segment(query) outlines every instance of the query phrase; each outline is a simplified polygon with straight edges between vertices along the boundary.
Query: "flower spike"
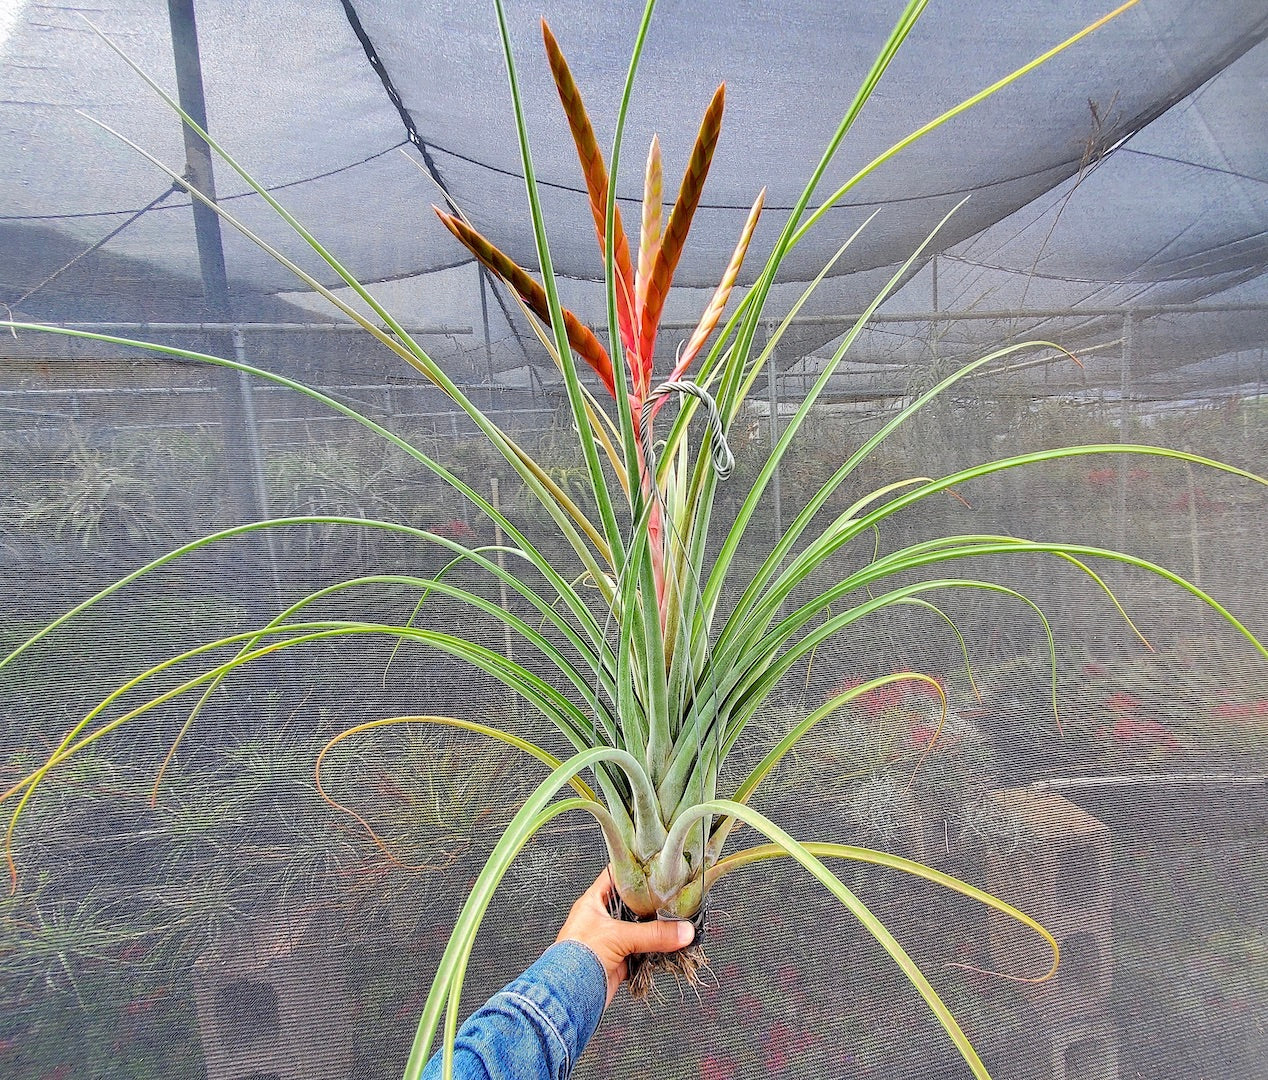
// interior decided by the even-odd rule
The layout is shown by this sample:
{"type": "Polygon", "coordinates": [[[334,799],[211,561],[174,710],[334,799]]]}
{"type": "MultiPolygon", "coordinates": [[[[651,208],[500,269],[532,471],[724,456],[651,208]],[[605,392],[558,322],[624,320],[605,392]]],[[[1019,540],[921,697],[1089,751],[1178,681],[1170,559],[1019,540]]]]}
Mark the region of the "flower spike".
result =
{"type": "Polygon", "coordinates": [[[650,280],[640,325],[639,358],[650,379],[655,338],[669,288],[693,217],[698,205],[719,135],[725,98],[725,84],[721,84],[715,93],[703,119],[676,201],[666,226],[650,280]]]}
{"type": "Polygon", "coordinates": [[[763,207],[766,189],[762,188],[751,209],[725,273],[689,342],[679,358],[670,377],[670,382],[681,379],[719,321],[741,268],[763,207]]]}
{"type": "MultiPolygon", "coordinates": [[[[609,180],[606,166],[581,96],[558,43],[545,20],[541,23],[544,42],[553,78],[571,131],[587,186],[600,252],[605,254],[605,227],[609,180]]],[[[628,244],[618,206],[615,211],[614,234],[614,262],[617,281],[617,305],[619,329],[624,347],[632,354],[636,348],[633,318],[633,304],[635,284],[628,244]]]]}
{"type": "Polygon", "coordinates": [[[647,290],[661,242],[663,211],[663,187],[661,153],[658,136],[653,136],[646,168],[638,265],[636,276],[635,299],[635,321],[641,325],[642,315],[646,304],[647,290]]]}
{"type": "MultiPolygon", "coordinates": [[[[533,313],[546,324],[550,324],[550,314],[545,292],[536,280],[468,224],[432,206],[442,223],[481,263],[516,292],[533,313]]],[[[568,341],[573,350],[597,373],[610,393],[616,393],[613,369],[609,356],[594,334],[571,312],[564,309],[563,314],[568,341]]]]}

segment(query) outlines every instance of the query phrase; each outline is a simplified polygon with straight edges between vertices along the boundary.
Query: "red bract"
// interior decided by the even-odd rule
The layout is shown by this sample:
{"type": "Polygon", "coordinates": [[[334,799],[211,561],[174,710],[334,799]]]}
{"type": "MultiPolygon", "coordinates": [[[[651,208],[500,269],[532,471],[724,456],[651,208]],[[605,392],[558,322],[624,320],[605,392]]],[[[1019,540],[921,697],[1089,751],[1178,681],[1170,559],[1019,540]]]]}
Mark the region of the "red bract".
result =
{"type": "MultiPolygon", "coordinates": [[[[665,303],[692,221],[698,207],[720,132],[725,96],[725,85],[718,87],[703,117],[677,197],[668,218],[662,223],[662,172],[658,139],[653,139],[648,159],[637,258],[633,258],[619,208],[614,212],[612,250],[617,331],[627,370],[621,372],[591,330],[569,310],[560,309],[569,350],[589,365],[612,396],[627,393],[635,430],[651,427],[641,423],[643,406],[659,382],[654,376],[654,351],[665,303]]],[[[542,31],[550,68],[581,165],[601,257],[606,257],[607,208],[610,183],[605,161],[581,95],[555,37],[543,19],[542,31]]],[[[433,208],[446,228],[489,270],[512,288],[529,311],[548,326],[552,320],[548,296],[540,283],[460,217],[433,208]]],[[[754,203],[721,280],[694,331],[668,375],[669,382],[683,380],[691,363],[717,326],[735,284],[764,203],[764,188],[754,203]]],[[[669,571],[660,506],[654,503],[648,518],[649,551],[663,631],[667,615],[669,571]]],[[[652,491],[640,442],[636,449],[643,493],[652,491]]],[[[653,416],[669,398],[660,395],[651,407],[653,416]]]]}
{"type": "MultiPolygon", "coordinates": [[[[632,253],[618,205],[613,222],[613,258],[618,333],[628,373],[616,372],[607,351],[573,313],[564,311],[566,333],[571,348],[596,372],[611,395],[627,388],[636,424],[644,400],[654,387],[654,351],[665,303],[695,212],[698,208],[720,132],[726,88],[719,85],[702,120],[679,191],[668,218],[662,222],[662,180],[659,142],[653,139],[647,165],[644,202],[636,259],[632,253]]],[[[579,90],[554,35],[543,20],[542,31],[550,68],[579,158],[601,256],[605,255],[606,216],[610,182],[605,161],[579,90]]],[[[444,225],[487,268],[509,285],[540,320],[551,322],[545,291],[532,277],[463,220],[434,208],[444,225]]],[[[764,190],[754,203],[723,277],[697,326],[669,375],[670,380],[680,379],[716,327],[737,278],[764,202],[764,190]]]]}

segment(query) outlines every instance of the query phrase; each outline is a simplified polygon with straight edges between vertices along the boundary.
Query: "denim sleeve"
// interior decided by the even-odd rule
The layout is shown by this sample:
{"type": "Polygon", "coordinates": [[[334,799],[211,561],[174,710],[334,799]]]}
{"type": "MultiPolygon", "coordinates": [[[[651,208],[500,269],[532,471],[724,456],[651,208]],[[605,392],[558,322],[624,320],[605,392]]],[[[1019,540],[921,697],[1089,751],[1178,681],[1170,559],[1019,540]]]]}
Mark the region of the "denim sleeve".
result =
{"type": "MultiPolygon", "coordinates": [[[[606,1003],[607,985],[605,972],[593,951],[576,941],[554,943],[524,974],[496,994],[461,1026],[455,1039],[454,1080],[566,1080],[597,1027],[606,1003]]],[[[422,1080],[438,1080],[442,1075],[442,1055],[438,1050],[428,1062],[422,1080]]]]}

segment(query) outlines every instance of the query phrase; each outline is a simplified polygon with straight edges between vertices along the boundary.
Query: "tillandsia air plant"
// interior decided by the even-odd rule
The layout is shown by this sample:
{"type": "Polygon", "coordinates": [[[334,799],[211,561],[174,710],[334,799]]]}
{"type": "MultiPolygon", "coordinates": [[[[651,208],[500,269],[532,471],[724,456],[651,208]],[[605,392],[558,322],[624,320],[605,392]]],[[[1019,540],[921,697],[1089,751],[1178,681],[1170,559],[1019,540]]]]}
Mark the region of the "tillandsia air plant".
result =
{"type": "MultiPolygon", "coordinates": [[[[650,145],[636,250],[617,209],[616,187],[627,109],[655,4],[643,10],[606,164],[559,44],[543,24],[547,55],[584,176],[607,283],[607,345],[560,304],[502,0],[495,0],[541,277],[534,279],[456,214],[437,212],[456,239],[514,292],[562,375],[588,480],[587,511],[480,409],[324,246],[147,76],[142,76],[349,287],[373,315],[365,316],[157,160],[151,161],[448,395],[501,453],[548,516],[576,562],[566,567],[545,556],[514,521],[439,462],[400,436],[315,389],[241,362],[128,339],[23,323],[8,325],[130,345],[236,370],[316,399],[391,442],[466,497],[506,538],[499,546],[480,546],[392,521],[318,515],[273,519],[227,529],[168,553],[75,607],[0,660],[0,668],[97,601],[191,550],[257,530],[315,523],[384,530],[434,545],[487,574],[533,609],[531,621],[440,574],[369,574],[314,591],[261,627],[213,640],[138,674],[91,709],[39,766],[0,796],[13,809],[5,842],[15,886],[11,844],[20,813],[51,769],[139,716],[186,693],[199,692],[183,733],[215,690],[236,668],[281,649],[365,633],[424,644],[477,666],[541,711],[576,752],[566,760],[489,723],[427,714],[382,718],[351,727],[327,744],[317,762],[317,784],[328,751],[345,739],[394,724],[437,723],[492,737],[528,753],[551,770],[510,822],[475,881],[434,977],[405,1076],[418,1077],[443,1024],[445,1074],[449,1076],[465,971],[482,918],[517,852],[546,824],[565,812],[590,814],[601,827],[623,917],[702,919],[707,893],[718,880],[745,867],[791,856],[854,914],[910,978],[977,1077],[988,1075],[978,1055],[927,977],[877,917],[824,863],[837,858],[897,869],[980,901],[1034,929],[1053,949],[1051,970],[1006,974],[1027,981],[1050,977],[1057,965],[1056,941],[1029,916],[966,883],[905,858],[852,845],[800,842],[748,803],[763,780],[817,723],[861,696],[902,681],[923,684],[947,706],[941,683],[930,675],[903,671],[843,688],[775,739],[738,787],[719,792],[722,763],[758,731],[748,726],[784,676],[830,638],[895,605],[919,605],[951,621],[928,596],[951,590],[984,590],[1010,598],[1034,613],[1049,638],[1056,712],[1056,655],[1047,621],[1027,596],[989,580],[941,574],[941,569],[986,556],[1047,554],[1069,563],[1118,604],[1090,563],[1109,560],[1151,572],[1208,605],[1268,658],[1251,631],[1197,585],[1141,557],[1088,545],[981,534],[947,536],[879,555],[807,600],[802,588],[843,549],[909,508],[988,475],[1078,455],[1147,454],[1216,469],[1262,484],[1255,475],[1190,453],[1136,444],[1085,445],[1016,455],[937,477],[900,477],[865,495],[823,527],[819,515],[830,498],[898,426],[973,372],[1024,348],[1060,349],[1049,341],[1013,345],[979,358],[916,397],[849,456],[809,500],[750,577],[736,584],[737,551],[797,433],[868,319],[926,253],[937,231],[909,257],[851,327],[791,417],[724,534],[711,536],[715,496],[731,465],[726,439],[780,337],[853,239],[848,240],[758,347],[758,328],[773,320],[766,303],[785,256],[857,183],[902,149],[1069,47],[1135,3],[1129,2],[898,141],[811,210],[821,178],[928,1],[910,0],[811,174],[760,271],[722,323],[763,203],[760,193],[695,332],[670,364],[657,328],[721,130],[725,92],[720,87],[704,115],[677,198],[664,219],[660,147],[650,145]],[[428,595],[448,597],[496,620],[554,668],[559,686],[460,634],[423,626],[428,595]],[[323,618],[314,613],[331,596],[385,584],[421,594],[419,616],[402,623],[323,618]],[[160,672],[193,662],[200,673],[135,705],[121,702],[160,672]],[[727,842],[745,825],[767,842],[727,854],[727,842]]],[[[634,989],[644,991],[657,969],[691,977],[704,959],[700,937],[679,955],[644,957],[633,974],[634,989]]]]}

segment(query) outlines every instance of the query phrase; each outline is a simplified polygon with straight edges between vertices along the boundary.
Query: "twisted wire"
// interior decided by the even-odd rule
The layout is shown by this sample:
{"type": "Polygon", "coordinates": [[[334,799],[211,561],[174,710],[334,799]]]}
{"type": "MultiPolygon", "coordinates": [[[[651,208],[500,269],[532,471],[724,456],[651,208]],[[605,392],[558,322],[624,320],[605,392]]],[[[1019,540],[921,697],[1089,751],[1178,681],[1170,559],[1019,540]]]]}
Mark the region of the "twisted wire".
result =
{"type": "Polygon", "coordinates": [[[665,381],[651,391],[643,401],[639,419],[638,435],[648,476],[652,478],[652,486],[655,487],[656,466],[650,428],[655,402],[674,393],[688,396],[697,400],[705,410],[712,461],[719,480],[727,480],[734,468],[734,457],[726,438],[722,416],[713,397],[696,383],[687,380],[665,381]]]}

